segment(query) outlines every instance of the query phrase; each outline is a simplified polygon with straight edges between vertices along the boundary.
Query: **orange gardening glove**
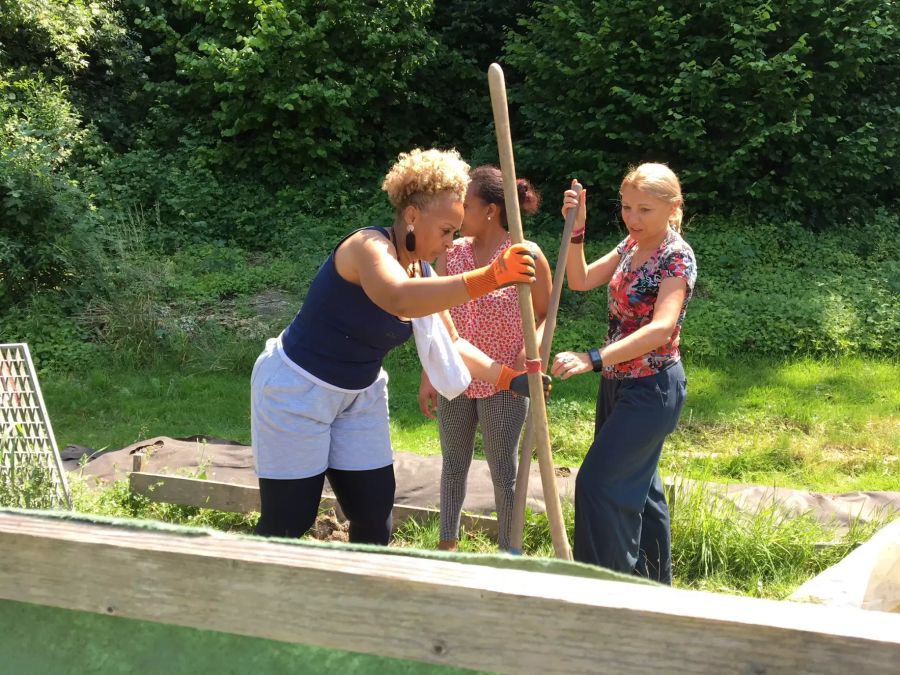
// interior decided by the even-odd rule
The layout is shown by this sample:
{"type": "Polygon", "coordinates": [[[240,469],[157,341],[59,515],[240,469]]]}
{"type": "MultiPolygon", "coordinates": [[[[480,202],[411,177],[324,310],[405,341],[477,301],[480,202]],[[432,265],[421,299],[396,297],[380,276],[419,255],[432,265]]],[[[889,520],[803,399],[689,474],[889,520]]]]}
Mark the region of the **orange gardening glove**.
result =
{"type": "Polygon", "coordinates": [[[489,265],[463,274],[463,279],[470,298],[474,299],[482,296],[498,288],[514,283],[533,283],[535,276],[535,264],[533,255],[530,249],[523,244],[516,244],[509,247],[489,265]]]}
{"type": "MultiPolygon", "coordinates": [[[[529,397],[529,390],[528,375],[527,371],[518,371],[501,364],[501,371],[495,386],[498,391],[505,390],[509,390],[517,394],[525,397],[529,397]]],[[[552,389],[551,379],[548,375],[541,373],[545,397],[549,396],[552,389]]]]}

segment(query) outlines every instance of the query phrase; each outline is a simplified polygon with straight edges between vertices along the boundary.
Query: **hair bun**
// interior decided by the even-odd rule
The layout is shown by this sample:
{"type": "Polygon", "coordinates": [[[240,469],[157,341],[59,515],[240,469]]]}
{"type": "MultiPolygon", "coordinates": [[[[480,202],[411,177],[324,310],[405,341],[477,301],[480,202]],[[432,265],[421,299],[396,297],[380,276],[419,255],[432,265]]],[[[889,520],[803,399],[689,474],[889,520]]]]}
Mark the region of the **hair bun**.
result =
{"type": "Polygon", "coordinates": [[[521,209],[528,214],[534,214],[539,208],[541,199],[540,195],[529,181],[523,178],[518,178],[516,182],[518,197],[521,209]]]}

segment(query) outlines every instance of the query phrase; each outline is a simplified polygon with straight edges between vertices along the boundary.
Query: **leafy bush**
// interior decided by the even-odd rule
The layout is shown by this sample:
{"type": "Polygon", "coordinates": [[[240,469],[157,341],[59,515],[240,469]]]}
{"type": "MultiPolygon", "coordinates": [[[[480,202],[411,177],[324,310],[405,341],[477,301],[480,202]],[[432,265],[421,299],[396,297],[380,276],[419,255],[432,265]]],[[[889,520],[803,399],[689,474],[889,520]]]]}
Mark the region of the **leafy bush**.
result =
{"type": "Polygon", "coordinates": [[[72,292],[75,279],[84,279],[84,258],[96,244],[96,228],[101,217],[91,196],[83,187],[94,165],[109,153],[101,133],[122,141],[127,135],[123,130],[134,116],[123,111],[140,78],[139,49],[130,40],[113,3],[53,0],[41,0],[30,3],[0,3],[0,23],[3,33],[3,48],[0,52],[0,282],[0,312],[36,292],[72,292]]]}
{"type": "Polygon", "coordinates": [[[89,126],[95,127],[105,139],[120,147],[131,141],[131,124],[144,115],[146,107],[141,95],[142,86],[145,79],[143,53],[127,29],[126,21],[119,9],[120,3],[114,0],[31,0],[27,2],[7,2],[0,4],[0,25],[3,29],[3,49],[0,53],[0,60],[6,67],[26,69],[31,75],[41,73],[49,79],[62,78],[81,116],[89,126]]]}
{"type": "Polygon", "coordinates": [[[40,75],[32,78],[22,71],[0,70],[0,212],[0,312],[34,292],[69,286],[75,275],[75,259],[91,239],[94,219],[89,198],[66,172],[71,153],[85,138],[79,117],[67,97],[67,90],[60,80],[50,81],[40,75]]]}
{"type": "Polygon", "coordinates": [[[294,178],[300,170],[308,180],[347,161],[357,165],[374,155],[382,158],[410,145],[410,139],[428,127],[429,113],[419,108],[421,95],[410,86],[413,77],[433,56],[437,43],[422,26],[431,4],[422,0],[391,0],[387,2],[336,2],[287,4],[275,1],[218,0],[204,4],[179,0],[129,3],[134,23],[151,55],[154,70],[149,89],[162,104],[171,105],[176,119],[192,121],[211,160],[234,171],[249,172],[278,186],[294,178]]]}
{"type": "MultiPolygon", "coordinates": [[[[697,255],[699,273],[695,294],[689,306],[682,334],[681,351],[694,357],[728,357],[744,353],[785,356],[804,354],[830,355],[866,353],[896,356],[900,342],[900,311],[896,299],[900,284],[900,267],[896,259],[896,242],[900,237],[900,217],[883,210],[874,212],[859,222],[846,223],[816,234],[796,222],[760,221],[746,214],[727,219],[718,217],[696,218],[688,224],[685,236],[697,255]]],[[[554,349],[581,349],[604,341],[606,333],[606,287],[587,293],[563,292],[554,349]]],[[[594,232],[589,224],[586,256],[590,262],[609,251],[625,234],[594,232]]],[[[558,240],[541,233],[536,238],[553,264],[558,240]]]]}
{"type": "Polygon", "coordinates": [[[850,207],[889,203],[900,195],[900,136],[896,133],[900,83],[900,6],[890,0],[851,0],[835,6],[822,0],[803,0],[782,4],[752,0],[715,0],[687,7],[671,0],[624,2],[566,0],[541,3],[520,33],[512,35],[507,47],[507,63],[528,77],[509,95],[521,108],[521,166],[561,182],[572,175],[613,195],[627,166],[644,160],[667,161],[682,177],[689,202],[708,212],[727,214],[735,204],[791,213],[813,226],[839,219],[850,207]]]}
{"type": "MultiPolygon", "coordinates": [[[[435,57],[424,64],[412,85],[422,98],[423,104],[433,115],[428,121],[432,130],[431,137],[422,137],[421,141],[428,145],[439,144],[456,146],[474,164],[497,162],[490,100],[486,72],[491,63],[501,61],[507,32],[515,30],[518,20],[533,13],[533,3],[522,0],[442,0],[434,3],[433,13],[427,24],[428,31],[437,41],[435,57]]],[[[509,72],[510,83],[515,82],[516,73],[509,72]]]]}
{"type": "Polygon", "coordinates": [[[2,315],[2,342],[26,342],[38,372],[77,370],[94,361],[100,352],[98,345],[90,341],[90,334],[72,315],[71,307],[54,294],[42,293],[33,296],[2,315]]]}
{"type": "Polygon", "coordinates": [[[168,253],[197,244],[217,247],[234,245],[246,250],[277,250],[298,248],[298,252],[322,250],[329,240],[318,236],[327,232],[332,236],[349,231],[347,222],[365,222],[367,217],[383,219],[392,217],[386,199],[379,189],[381,177],[372,171],[362,171],[357,174],[339,172],[306,184],[275,189],[249,177],[236,177],[212,168],[186,146],[170,151],[150,145],[144,137],[131,151],[110,158],[86,181],[109,221],[130,213],[142,213],[148,246],[153,250],[168,253]]]}
{"type": "Polygon", "coordinates": [[[154,250],[168,253],[196,243],[233,242],[252,248],[264,248],[272,245],[279,233],[285,229],[288,215],[271,192],[259,184],[249,181],[238,181],[212,169],[202,159],[185,147],[169,152],[140,142],[130,151],[111,157],[91,177],[89,184],[98,196],[98,203],[113,219],[127,212],[150,213],[152,217],[146,219],[147,244],[154,250]]]}

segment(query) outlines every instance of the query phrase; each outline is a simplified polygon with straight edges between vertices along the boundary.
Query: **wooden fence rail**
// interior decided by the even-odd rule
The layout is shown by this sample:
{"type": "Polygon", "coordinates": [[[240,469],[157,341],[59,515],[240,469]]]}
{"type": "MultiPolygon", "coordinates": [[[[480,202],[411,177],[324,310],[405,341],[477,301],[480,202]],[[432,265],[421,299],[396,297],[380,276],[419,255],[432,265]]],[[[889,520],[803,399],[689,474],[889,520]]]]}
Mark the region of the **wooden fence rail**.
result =
{"type": "MultiPolygon", "coordinates": [[[[174,528],[128,527],[39,516],[31,513],[0,511],[0,609],[7,601],[152,622],[230,634],[386,657],[499,672],[582,673],[895,673],[900,659],[900,615],[735,597],[567,575],[499,568],[330,546],[286,543],[220,533],[201,536],[174,528]]],[[[11,667],[24,658],[41,659],[0,637],[0,657],[11,667]]],[[[90,656],[81,642],[69,639],[74,664],[90,656]]],[[[48,655],[63,636],[47,636],[48,655]]]]}
{"type": "MultiPolygon", "coordinates": [[[[198,507],[238,513],[258,512],[260,508],[259,491],[258,487],[161,474],[141,472],[132,472],[129,477],[130,487],[133,492],[156,502],[198,507]]],[[[411,518],[420,524],[440,513],[437,509],[395,504],[393,508],[393,524],[395,529],[411,518]]],[[[497,519],[492,517],[463,513],[460,522],[468,531],[481,531],[496,540],[498,533],[497,519]]],[[[324,495],[320,504],[322,508],[333,508],[340,514],[339,506],[335,498],[324,495]]]]}

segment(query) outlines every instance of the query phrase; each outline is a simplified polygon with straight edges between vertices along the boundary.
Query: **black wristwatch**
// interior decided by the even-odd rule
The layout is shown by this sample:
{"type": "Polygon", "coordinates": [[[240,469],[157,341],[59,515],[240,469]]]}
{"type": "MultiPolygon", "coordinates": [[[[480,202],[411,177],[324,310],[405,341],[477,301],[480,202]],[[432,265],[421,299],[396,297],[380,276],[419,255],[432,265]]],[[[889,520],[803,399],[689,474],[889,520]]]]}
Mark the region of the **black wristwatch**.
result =
{"type": "Polygon", "coordinates": [[[599,348],[593,347],[588,350],[588,354],[592,363],[594,373],[602,371],[604,366],[601,354],[599,348]]]}

